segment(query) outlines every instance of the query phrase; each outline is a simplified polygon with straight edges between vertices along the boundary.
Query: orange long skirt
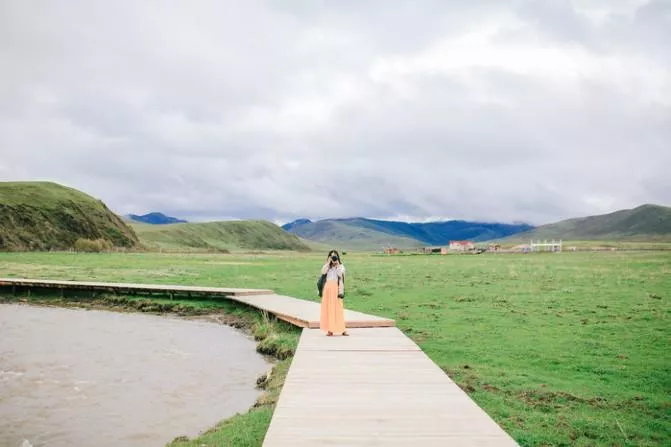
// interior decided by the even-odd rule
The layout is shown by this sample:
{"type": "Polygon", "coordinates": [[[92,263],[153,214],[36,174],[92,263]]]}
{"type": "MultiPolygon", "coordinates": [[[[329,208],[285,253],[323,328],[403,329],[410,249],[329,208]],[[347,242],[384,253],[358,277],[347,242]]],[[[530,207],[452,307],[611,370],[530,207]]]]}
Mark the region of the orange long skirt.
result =
{"type": "Polygon", "coordinates": [[[330,280],[325,282],[321,304],[320,329],[325,332],[331,332],[335,334],[341,334],[345,331],[344,308],[343,299],[338,298],[338,280],[330,280]]]}

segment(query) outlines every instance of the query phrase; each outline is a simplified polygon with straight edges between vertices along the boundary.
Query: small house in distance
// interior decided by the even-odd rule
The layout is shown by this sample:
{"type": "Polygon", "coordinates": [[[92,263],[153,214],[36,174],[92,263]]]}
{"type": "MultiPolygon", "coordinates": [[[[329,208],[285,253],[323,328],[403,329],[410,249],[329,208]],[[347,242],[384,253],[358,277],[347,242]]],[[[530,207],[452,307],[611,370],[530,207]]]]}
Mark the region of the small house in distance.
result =
{"type": "Polygon", "coordinates": [[[446,247],[425,247],[424,249],[424,253],[427,254],[438,254],[445,255],[449,252],[448,251],[446,247]]]}
{"type": "Polygon", "coordinates": [[[400,253],[400,249],[396,248],[385,248],[384,251],[385,254],[393,255],[394,254],[398,254],[400,253]]]}
{"type": "Polygon", "coordinates": [[[449,249],[453,251],[469,251],[474,249],[475,247],[472,241],[450,241],[449,244],[449,249]]]}

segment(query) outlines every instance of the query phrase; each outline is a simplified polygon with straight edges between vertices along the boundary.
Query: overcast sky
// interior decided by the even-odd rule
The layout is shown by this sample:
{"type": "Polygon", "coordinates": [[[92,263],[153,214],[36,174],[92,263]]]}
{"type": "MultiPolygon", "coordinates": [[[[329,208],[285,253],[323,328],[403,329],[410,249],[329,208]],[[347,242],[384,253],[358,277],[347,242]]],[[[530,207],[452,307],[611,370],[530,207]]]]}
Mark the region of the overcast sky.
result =
{"type": "Polygon", "coordinates": [[[603,213],[646,203],[671,204],[671,0],[390,0],[165,1],[1,0],[0,5],[0,180],[52,180],[86,191],[122,214],[158,211],[195,220],[263,218],[282,223],[300,217],[318,218],[359,216],[413,220],[458,218],[541,224],[569,217],[603,213]]]}

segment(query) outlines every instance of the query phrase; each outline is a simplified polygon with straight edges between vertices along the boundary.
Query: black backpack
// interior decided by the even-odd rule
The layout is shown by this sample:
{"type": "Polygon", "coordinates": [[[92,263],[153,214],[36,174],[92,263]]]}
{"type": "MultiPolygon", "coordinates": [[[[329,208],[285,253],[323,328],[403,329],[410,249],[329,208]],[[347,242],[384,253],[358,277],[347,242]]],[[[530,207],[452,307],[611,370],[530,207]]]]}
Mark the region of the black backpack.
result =
{"type": "Polygon", "coordinates": [[[322,274],[319,278],[317,282],[317,287],[320,298],[323,294],[323,289],[325,284],[327,275],[326,274],[322,274]]]}

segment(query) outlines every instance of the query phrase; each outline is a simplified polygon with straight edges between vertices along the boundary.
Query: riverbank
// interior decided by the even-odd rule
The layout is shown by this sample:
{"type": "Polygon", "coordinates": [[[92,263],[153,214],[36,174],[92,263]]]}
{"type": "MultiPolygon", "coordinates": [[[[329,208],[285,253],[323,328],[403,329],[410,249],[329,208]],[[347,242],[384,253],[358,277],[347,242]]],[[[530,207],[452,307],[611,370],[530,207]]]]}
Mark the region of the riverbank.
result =
{"type": "Polygon", "coordinates": [[[274,360],[275,364],[269,372],[257,378],[257,386],[264,391],[249,411],[224,420],[198,437],[191,439],[180,437],[167,444],[172,447],[229,445],[233,446],[256,447],[261,445],[271,419],[272,415],[300,336],[300,331],[292,326],[241,304],[227,301],[191,300],[187,301],[117,296],[99,296],[94,298],[83,296],[72,296],[66,297],[31,294],[31,297],[0,295],[0,303],[20,303],[28,305],[139,313],[203,320],[236,328],[254,337],[257,343],[256,350],[274,360]]]}

